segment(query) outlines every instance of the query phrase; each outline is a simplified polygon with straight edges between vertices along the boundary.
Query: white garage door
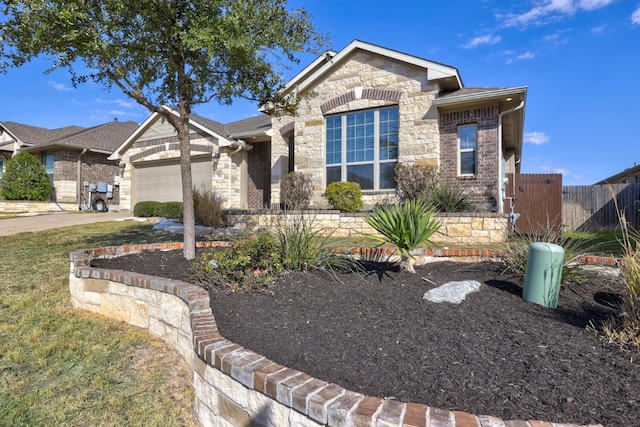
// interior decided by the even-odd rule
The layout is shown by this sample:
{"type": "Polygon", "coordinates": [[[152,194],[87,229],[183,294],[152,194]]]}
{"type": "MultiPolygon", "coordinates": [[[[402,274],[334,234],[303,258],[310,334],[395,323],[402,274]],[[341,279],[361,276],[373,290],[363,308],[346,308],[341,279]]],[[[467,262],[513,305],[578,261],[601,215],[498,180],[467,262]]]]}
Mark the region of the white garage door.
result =
{"type": "MultiPolygon", "coordinates": [[[[174,201],[182,201],[182,193],[180,167],[179,163],[174,162],[170,163],[156,163],[145,165],[136,165],[134,177],[134,202],[147,201],[157,201],[161,202],[174,201]]],[[[212,166],[210,158],[197,160],[192,159],[191,167],[194,187],[199,188],[211,188],[212,176],[212,166]]]]}

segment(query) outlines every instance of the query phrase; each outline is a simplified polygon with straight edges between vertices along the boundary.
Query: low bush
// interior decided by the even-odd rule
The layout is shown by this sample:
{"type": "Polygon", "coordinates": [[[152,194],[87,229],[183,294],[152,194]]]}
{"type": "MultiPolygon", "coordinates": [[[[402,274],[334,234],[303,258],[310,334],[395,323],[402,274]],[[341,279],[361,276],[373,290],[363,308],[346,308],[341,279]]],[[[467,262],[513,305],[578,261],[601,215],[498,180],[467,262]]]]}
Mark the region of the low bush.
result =
{"type": "Polygon", "coordinates": [[[264,233],[253,235],[233,241],[228,249],[209,250],[202,255],[192,264],[192,277],[195,282],[206,289],[213,288],[229,288],[233,291],[244,291],[257,292],[266,290],[275,277],[283,269],[277,249],[277,242],[271,234],[264,233]]]}
{"type": "Polygon", "coordinates": [[[310,203],[312,194],[314,188],[311,175],[299,172],[291,172],[284,175],[281,182],[281,187],[283,202],[287,209],[296,210],[304,209],[308,207],[310,203]]]}
{"type": "Polygon", "coordinates": [[[155,210],[155,214],[154,216],[170,218],[182,218],[183,214],[183,202],[165,202],[159,203],[155,210]]]}
{"type": "Polygon", "coordinates": [[[333,182],[327,186],[325,195],[331,207],[344,212],[355,212],[361,209],[363,205],[361,188],[359,184],[354,182],[333,182]]]}
{"type": "Polygon", "coordinates": [[[152,217],[156,215],[156,210],[160,203],[156,201],[143,201],[135,204],[133,212],[135,217],[152,217]]]}
{"type": "Polygon", "coordinates": [[[10,200],[45,201],[49,200],[51,195],[51,185],[44,165],[33,155],[25,151],[21,151],[8,160],[5,167],[5,171],[1,181],[0,194],[3,199],[10,200]]]}
{"type": "Polygon", "coordinates": [[[228,223],[226,214],[222,208],[222,201],[221,197],[217,196],[215,192],[210,189],[194,189],[193,193],[194,201],[194,214],[196,224],[207,227],[221,228],[226,227],[228,223]]]}

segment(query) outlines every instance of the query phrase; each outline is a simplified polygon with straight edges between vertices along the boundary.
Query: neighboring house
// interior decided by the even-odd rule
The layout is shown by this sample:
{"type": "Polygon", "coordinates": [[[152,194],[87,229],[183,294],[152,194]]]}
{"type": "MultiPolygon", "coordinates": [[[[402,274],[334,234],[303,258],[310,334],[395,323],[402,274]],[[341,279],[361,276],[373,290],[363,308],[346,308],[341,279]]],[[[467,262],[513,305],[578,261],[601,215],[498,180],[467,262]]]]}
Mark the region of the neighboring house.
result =
{"type": "Polygon", "coordinates": [[[4,164],[15,152],[24,151],[32,153],[44,164],[53,187],[52,200],[58,203],[81,203],[80,194],[84,195],[84,200],[89,200],[90,191],[93,198],[100,196],[109,205],[119,206],[118,190],[120,171],[118,163],[107,159],[109,155],[133,132],[138,128],[138,123],[113,121],[105,124],[89,128],[71,126],[52,130],[13,122],[0,122],[0,153],[4,164]]]}
{"type": "MultiPolygon", "coordinates": [[[[214,190],[230,208],[280,207],[280,180],[286,172],[297,171],[311,175],[315,186],[311,207],[322,207],[328,205],[323,195],[328,184],[335,181],[353,181],[361,184],[365,205],[395,199],[394,167],[399,163],[437,166],[443,179],[463,188],[475,204],[489,211],[504,212],[505,174],[519,172],[522,148],[526,87],[492,88],[466,88],[456,68],[359,41],[355,41],[339,52],[326,52],[286,84],[285,91],[296,103],[294,115],[283,112],[270,118],[264,115],[225,125],[194,116],[191,123],[195,183],[214,190]]],[[[126,163],[121,184],[121,209],[130,209],[141,200],[181,200],[178,160],[179,156],[176,132],[157,115],[153,115],[110,157],[126,163]],[[172,191],[152,190],[156,179],[172,191]]]]}
{"type": "Polygon", "coordinates": [[[636,183],[640,183],[640,165],[634,165],[633,167],[625,169],[625,170],[602,180],[593,185],[619,184],[636,183]]]}

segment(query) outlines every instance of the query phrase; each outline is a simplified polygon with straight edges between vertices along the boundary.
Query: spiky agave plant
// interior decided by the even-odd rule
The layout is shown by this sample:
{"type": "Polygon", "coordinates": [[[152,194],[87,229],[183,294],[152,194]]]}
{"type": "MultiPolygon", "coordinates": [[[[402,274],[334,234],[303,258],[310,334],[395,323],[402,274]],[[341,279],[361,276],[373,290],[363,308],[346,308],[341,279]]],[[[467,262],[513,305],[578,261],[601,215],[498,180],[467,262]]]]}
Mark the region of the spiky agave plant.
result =
{"type": "Polygon", "coordinates": [[[430,238],[439,230],[441,223],[437,217],[435,208],[430,204],[420,199],[410,199],[399,204],[379,206],[375,207],[370,214],[364,216],[365,221],[382,236],[366,234],[372,238],[385,243],[389,243],[395,246],[401,258],[400,267],[410,272],[415,273],[414,265],[415,261],[412,251],[425,242],[430,242],[430,238]]]}

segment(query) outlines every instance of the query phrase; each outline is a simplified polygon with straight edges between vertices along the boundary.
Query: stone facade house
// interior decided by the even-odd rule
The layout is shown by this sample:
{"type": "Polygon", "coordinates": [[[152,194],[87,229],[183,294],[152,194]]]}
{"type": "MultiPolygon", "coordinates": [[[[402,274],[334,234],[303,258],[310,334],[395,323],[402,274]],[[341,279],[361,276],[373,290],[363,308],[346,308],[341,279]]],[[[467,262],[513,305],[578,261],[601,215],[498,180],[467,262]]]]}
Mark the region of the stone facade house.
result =
{"type": "MultiPolygon", "coordinates": [[[[311,208],[326,207],[327,202],[323,195],[328,184],[335,181],[354,181],[361,184],[365,206],[395,199],[394,167],[399,163],[431,165],[437,168],[444,179],[464,189],[476,205],[489,212],[504,212],[505,173],[519,173],[527,87],[472,88],[464,86],[457,68],[356,40],[339,52],[326,52],[295,76],[283,89],[294,104],[293,112],[265,115],[225,125],[195,116],[192,120],[192,159],[194,166],[194,182],[214,190],[229,208],[255,209],[281,206],[280,183],[283,175],[291,171],[304,172],[312,177],[314,184],[311,208]]],[[[126,164],[121,181],[121,209],[132,209],[136,202],[144,200],[181,200],[180,192],[164,189],[181,185],[177,167],[179,155],[175,131],[157,115],[153,115],[110,157],[126,164]],[[162,190],[153,190],[153,183],[161,183],[162,190]]]]}
{"type": "Polygon", "coordinates": [[[28,151],[40,159],[45,166],[53,187],[51,201],[62,204],[73,204],[85,209],[100,197],[106,205],[116,208],[119,206],[119,186],[120,168],[118,163],[108,159],[109,155],[133,132],[138,128],[138,123],[113,121],[108,123],[89,128],[71,126],[55,129],[49,129],[12,122],[0,122],[0,156],[3,167],[12,155],[20,151],[28,151]]]}

